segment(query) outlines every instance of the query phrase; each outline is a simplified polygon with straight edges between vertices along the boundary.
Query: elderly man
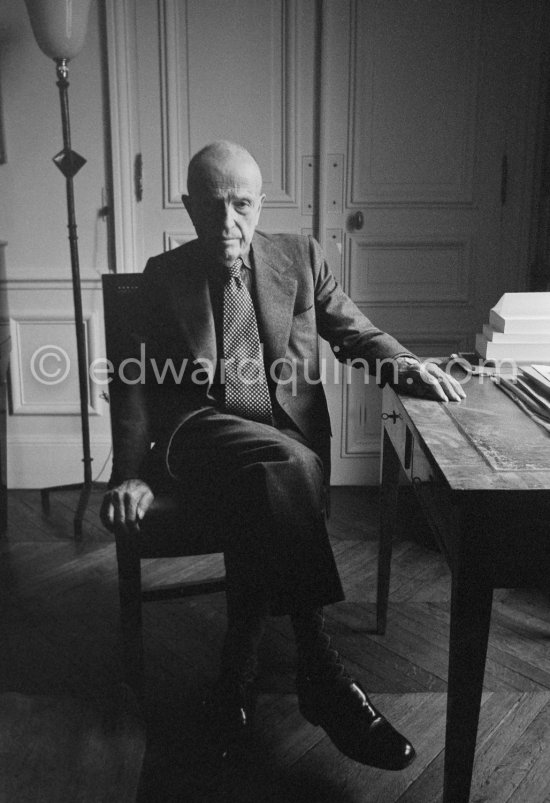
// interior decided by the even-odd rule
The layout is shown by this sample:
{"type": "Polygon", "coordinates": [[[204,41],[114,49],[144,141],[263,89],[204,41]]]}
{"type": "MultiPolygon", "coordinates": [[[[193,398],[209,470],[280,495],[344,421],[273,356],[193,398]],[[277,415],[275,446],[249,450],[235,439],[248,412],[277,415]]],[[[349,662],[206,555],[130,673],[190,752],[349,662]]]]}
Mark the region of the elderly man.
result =
{"type": "Polygon", "coordinates": [[[215,517],[224,523],[228,629],[222,651],[220,679],[207,701],[207,711],[223,751],[250,732],[253,722],[257,652],[267,615],[290,615],[296,639],[298,662],[296,682],[300,711],[309,722],[322,726],[341,752],[359,762],[387,769],[404,769],[415,757],[413,746],[376,710],[359,684],[350,676],[324,629],[322,607],[344,598],[325,526],[326,492],[328,486],[330,425],[321,378],[318,335],[328,341],[340,361],[362,360],[373,374],[382,361],[396,385],[439,401],[457,401],[465,394],[456,382],[435,366],[425,367],[395,339],[377,329],[341,290],[314,239],[298,235],[267,236],[256,231],[264,198],[260,168],[243,147],[222,140],[206,146],[190,160],[187,193],[182,199],[198,234],[196,240],[149,260],[144,275],[142,339],[148,362],[157,361],[148,415],[155,446],[146,455],[139,452],[132,437],[144,422],[133,420],[129,409],[124,448],[103,505],[102,518],[109,527],[116,522],[134,531],[163,483],[175,482],[184,504],[196,509],[199,518],[215,517]],[[170,363],[182,370],[158,371],[170,363]]]}

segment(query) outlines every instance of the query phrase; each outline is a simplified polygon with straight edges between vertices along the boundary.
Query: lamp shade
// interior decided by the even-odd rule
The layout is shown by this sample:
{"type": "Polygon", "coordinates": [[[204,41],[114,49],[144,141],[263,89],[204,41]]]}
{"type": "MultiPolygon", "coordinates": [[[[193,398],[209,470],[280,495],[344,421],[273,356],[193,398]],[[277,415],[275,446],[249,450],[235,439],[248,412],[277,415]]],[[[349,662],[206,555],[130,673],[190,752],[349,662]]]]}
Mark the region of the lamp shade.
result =
{"type": "Polygon", "coordinates": [[[71,59],[79,53],[84,43],[91,0],[25,0],[26,5],[34,35],[39,46],[46,55],[53,59],[71,59]]]}

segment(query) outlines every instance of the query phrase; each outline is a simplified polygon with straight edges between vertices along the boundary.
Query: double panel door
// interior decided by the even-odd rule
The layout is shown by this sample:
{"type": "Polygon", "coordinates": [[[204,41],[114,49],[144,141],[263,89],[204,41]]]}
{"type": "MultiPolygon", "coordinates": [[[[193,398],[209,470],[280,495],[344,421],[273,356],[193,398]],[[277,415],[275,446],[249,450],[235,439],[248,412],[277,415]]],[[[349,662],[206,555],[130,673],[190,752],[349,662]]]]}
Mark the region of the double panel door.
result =
{"type": "MultiPolygon", "coordinates": [[[[323,0],[139,0],[123,0],[135,26],[133,71],[127,72],[135,92],[128,94],[130,159],[125,170],[131,186],[124,214],[132,261],[120,255],[118,270],[140,270],[147,256],[174,247],[195,235],[181,201],[189,157],[204,144],[220,137],[240,142],[254,154],[262,169],[267,197],[259,227],[263,231],[312,233],[321,241],[334,271],[348,293],[375,323],[398,337],[409,348],[422,355],[446,354],[469,346],[502,292],[524,289],[527,273],[530,209],[537,122],[541,8],[537,0],[469,0],[323,0]]],[[[377,482],[379,448],[380,392],[360,371],[342,369],[325,348],[325,379],[333,426],[333,479],[337,483],[377,482]]],[[[130,20],[113,9],[112,18],[127,26],[130,20]]],[[[123,164],[114,186],[124,186],[123,164]]],[[[122,79],[113,74],[110,81],[120,88],[122,79]]]]}

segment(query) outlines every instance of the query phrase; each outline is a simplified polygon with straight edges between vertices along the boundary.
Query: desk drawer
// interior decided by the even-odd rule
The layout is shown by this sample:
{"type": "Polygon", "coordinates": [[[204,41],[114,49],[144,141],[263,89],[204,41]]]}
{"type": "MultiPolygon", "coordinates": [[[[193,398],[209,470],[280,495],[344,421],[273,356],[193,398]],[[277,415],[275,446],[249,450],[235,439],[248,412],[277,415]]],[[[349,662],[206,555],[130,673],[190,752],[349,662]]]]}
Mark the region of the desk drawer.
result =
{"type": "Polygon", "coordinates": [[[436,475],[436,471],[417,439],[413,439],[412,456],[410,476],[413,485],[426,484],[435,484],[436,475]]]}
{"type": "Polygon", "coordinates": [[[413,448],[412,462],[410,476],[417,500],[425,516],[434,537],[439,547],[449,560],[453,540],[452,535],[456,528],[459,516],[453,497],[437,469],[430,460],[416,438],[413,448]]]}

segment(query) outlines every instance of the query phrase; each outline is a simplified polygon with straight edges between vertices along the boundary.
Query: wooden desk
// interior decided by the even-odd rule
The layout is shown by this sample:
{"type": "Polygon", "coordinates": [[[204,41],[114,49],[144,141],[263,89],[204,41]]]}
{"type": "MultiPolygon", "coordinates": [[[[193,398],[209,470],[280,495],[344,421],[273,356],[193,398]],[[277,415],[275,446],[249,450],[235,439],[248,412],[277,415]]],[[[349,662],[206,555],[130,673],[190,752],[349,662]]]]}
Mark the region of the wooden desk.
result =
{"type": "Polygon", "coordinates": [[[452,580],[448,687],[443,803],[466,803],[469,799],[490,621],[493,589],[536,585],[548,588],[550,573],[550,435],[532,421],[486,377],[473,379],[464,386],[469,398],[461,403],[445,404],[399,396],[389,387],[384,388],[381,508],[381,528],[378,575],[377,626],[379,634],[385,631],[389,589],[391,552],[401,468],[413,486],[451,570],[452,580]]]}

